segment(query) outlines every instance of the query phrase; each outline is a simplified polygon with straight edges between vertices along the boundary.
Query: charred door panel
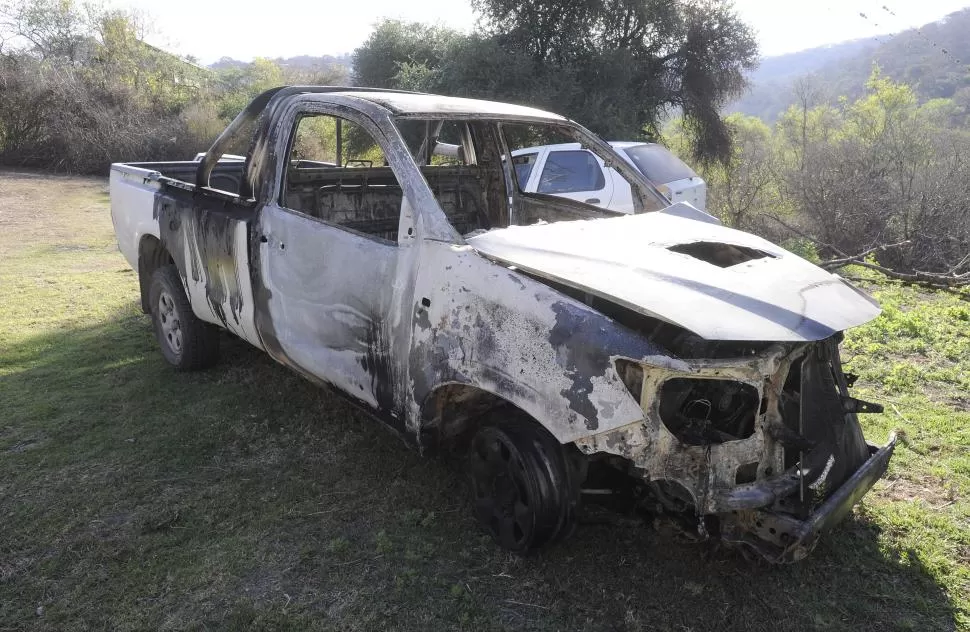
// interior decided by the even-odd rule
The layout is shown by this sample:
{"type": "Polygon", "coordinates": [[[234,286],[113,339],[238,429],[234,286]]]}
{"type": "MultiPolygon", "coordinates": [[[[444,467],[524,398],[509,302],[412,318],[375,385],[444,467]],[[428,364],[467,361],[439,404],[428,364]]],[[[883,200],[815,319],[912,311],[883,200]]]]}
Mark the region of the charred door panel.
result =
{"type": "Polygon", "coordinates": [[[263,339],[274,341],[266,347],[274,358],[307,374],[327,382],[388,416],[398,418],[401,406],[398,394],[399,372],[392,359],[391,346],[394,336],[388,315],[395,299],[395,279],[398,266],[398,245],[380,239],[363,236],[272,205],[261,210],[258,264],[260,282],[258,326],[263,339]]]}

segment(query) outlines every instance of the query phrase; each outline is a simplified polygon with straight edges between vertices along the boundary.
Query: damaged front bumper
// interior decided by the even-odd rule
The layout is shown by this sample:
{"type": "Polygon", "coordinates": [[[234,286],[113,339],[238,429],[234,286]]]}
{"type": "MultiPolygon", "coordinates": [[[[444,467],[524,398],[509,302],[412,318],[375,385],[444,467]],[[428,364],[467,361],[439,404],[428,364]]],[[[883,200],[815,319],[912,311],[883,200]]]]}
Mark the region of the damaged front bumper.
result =
{"type": "Polygon", "coordinates": [[[662,510],[695,517],[701,535],[718,533],[723,541],[750,549],[771,562],[786,563],[802,560],[813,549],[821,534],[840,522],[885,472],[897,441],[894,434],[882,448],[866,443],[856,414],[871,406],[848,396],[848,381],[842,371],[836,338],[813,343],[773,346],[745,357],[692,360],[689,374],[620,361],[617,366],[631,394],[638,395],[645,415],[643,421],[579,440],[575,444],[589,457],[620,458],[628,474],[642,482],[662,510]]]}
{"type": "MultiPolygon", "coordinates": [[[[896,434],[892,432],[886,445],[880,447],[869,444],[870,458],[804,521],[782,513],[759,510],[742,510],[723,516],[720,522],[720,536],[723,541],[748,547],[770,562],[777,563],[792,563],[804,559],[814,548],[822,535],[844,519],[852,509],[885,473],[897,442],[896,434]]],[[[794,480],[796,490],[798,482],[797,476],[794,480]]]]}

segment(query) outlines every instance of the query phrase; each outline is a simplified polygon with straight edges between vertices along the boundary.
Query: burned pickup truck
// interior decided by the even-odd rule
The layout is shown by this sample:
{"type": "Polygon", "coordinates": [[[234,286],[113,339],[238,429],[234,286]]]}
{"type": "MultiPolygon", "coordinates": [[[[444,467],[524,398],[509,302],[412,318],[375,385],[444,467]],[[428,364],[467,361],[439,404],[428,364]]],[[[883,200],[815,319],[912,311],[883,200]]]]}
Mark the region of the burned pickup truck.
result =
{"type": "Polygon", "coordinates": [[[777,562],[797,561],[811,551],[819,536],[840,520],[886,470],[895,442],[876,448],[865,441],[856,415],[876,408],[850,396],[838,353],[842,331],[876,317],[879,306],[849,283],[758,237],[721,226],[716,219],[686,204],[671,205],[607,143],[563,117],[527,107],[432,95],[353,88],[289,87],[264,92],[239,115],[199,161],[114,164],[111,173],[111,209],[120,249],[139,274],[142,309],[150,315],[165,359],[180,370],[203,369],[217,361],[221,329],[238,336],[313,381],[331,386],[379,418],[421,450],[461,451],[468,466],[475,516],[500,545],[516,552],[532,551],[570,533],[585,492],[604,492],[603,481],[628,494],[629,502],[671,513],[706,537],[717,537],[777,562]],[[596,157],[630,184],[634,214],[621,214],[565,197],[526,192],[517,175],[518,148],[558,143],[580,143],[575,162],[564,157],[558,192],[582,185],[582,161],[596,157]]]}

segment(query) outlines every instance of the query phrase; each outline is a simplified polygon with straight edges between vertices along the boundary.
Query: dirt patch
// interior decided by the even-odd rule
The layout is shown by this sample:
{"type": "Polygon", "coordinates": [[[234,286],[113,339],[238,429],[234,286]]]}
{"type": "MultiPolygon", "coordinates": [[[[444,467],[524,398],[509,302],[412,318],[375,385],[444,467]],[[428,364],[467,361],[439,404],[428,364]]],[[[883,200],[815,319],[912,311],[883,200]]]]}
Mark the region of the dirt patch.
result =
{"type": "Polygon", "coordinates": [[[962,395],[948,398],[946,404],[958,411],[965,412],[970,412],[970,397],[962,395]]]}
{"type": "Polygon", "coordinates": [[[93,240],[94,244],[112,239],[112,226],[107,201],[107,180],[103,178],[55,175],[14,171],[0,171],[0,229],[6,237],[0,243],[0,256],[10,256],[32,247],[47,245],[57,248],[74,248],[91,245],[78,242],[78,236],[93,240]]]}
{"type": "Polygon", "coordinates": [[[890,480],[886,480],[877,487],[875,491],[879,495],[894,501],[911,502],[923,502],[932,508],[943,507],[953,503],[956,499],[956,491],[951,487],[946,486],[938,480],[929,478],[917,481],[901,477],[890,480]]]}

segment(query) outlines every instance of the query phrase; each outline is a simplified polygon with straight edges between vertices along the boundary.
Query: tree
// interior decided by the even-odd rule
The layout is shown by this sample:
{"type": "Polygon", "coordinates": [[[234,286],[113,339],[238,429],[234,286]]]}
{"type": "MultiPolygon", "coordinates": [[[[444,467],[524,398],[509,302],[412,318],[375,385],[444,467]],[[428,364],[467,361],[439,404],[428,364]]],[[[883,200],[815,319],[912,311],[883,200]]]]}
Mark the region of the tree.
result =
{"type": "Polygon", "coordinates": [[[703,172],[709,188],[709,202],[711,209],[735,228],[752,229],[754,218],[766,212],[778,212],[781,205],[777,195],[774,146],[771,129],[760,119],[733,113],[725,120],[732,138],[732,154],[728,160],[711,165],[703,172]]]}
{"type": "Polygon", "coordinates": [[[401,82],[400,69],[406,64],[412,71],[421,66],[428,70],[437,69],[446,58],[446,52],[452,44],[462,37],[457,31],[441,27],[396,20],[384,20],[378,24],[361,47],[355,50],[353,57],[353,75],[356,84],[372,87],[399,88],[401,82]]]}
{"type": "Polygon", "coordinates": [[[405,87],[518,102],[560,112],[611,138],[636,139],[655,132],[667,111],[681,109],[696,155],[705,160],[726,159],[730,156],[730,137],[718,109],[745,86],[744,72],[754,66],[757,53],[755,39],[727,2],[719,0],[477,0],[472,4],[480,14],[483,33],[467,36],[436,27],[392,21],[382,22],[354,55],[354,75],[358,84],[397,88],[405,87]]]}
{"type": "Polygon", "coordinates": [[[62,58],[72,62],[77,61],[84,49],[88,27],[88,11],[85,6],[72,0],[9,0],[0,4],[0,36],[7,40],[26,42],[30,51],[41,59],[62,58]]]}
{"type": "Polygon", "coordinates": [[[886,273],[912,277],[918,271],[924,279],[941,280],[970,270],[970,168],[970,134],[951,124],[960,107],[950,100],[933,100],[921,107],[912,88],[885,78],[876,67],[866,85],[866,94],[854,102],[843,101],[840,108],[792,106],[778,124],[780,186],[797,211],[791,229],[816,241],[823,255],[842,263],[861,260],[860,253],[874,257],[886,273]]]}

